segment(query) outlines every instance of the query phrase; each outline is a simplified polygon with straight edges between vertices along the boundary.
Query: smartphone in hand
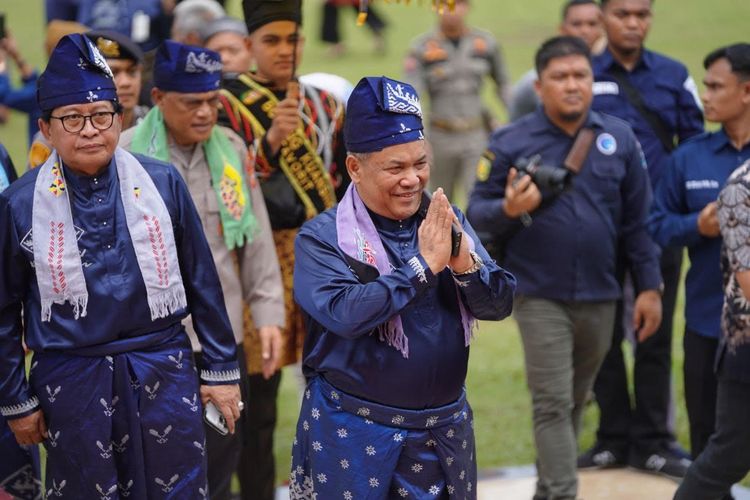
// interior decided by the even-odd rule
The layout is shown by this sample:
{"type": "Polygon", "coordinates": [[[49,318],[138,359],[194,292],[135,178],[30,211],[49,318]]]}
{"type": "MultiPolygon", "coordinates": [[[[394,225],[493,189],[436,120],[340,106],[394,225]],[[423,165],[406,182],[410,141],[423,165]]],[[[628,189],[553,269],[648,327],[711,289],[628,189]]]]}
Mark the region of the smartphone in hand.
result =
{"type": "Polygon", "coordinates": [[[204,419],[207,425],[223,436],[227,435],[229,431],[225,418],[218,408],[210,401],[205,405],[204,412],[204,419]]]}

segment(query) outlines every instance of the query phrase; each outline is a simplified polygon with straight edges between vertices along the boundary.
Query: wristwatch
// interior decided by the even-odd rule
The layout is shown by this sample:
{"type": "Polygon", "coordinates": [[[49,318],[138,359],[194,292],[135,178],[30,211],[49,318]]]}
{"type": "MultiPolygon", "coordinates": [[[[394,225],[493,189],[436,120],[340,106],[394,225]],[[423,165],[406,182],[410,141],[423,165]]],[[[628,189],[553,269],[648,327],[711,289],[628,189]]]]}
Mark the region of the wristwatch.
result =
{"type": "Polygon", "coordinates": [[[473,263],[468,269],[462,272],[456,273],[458,272],[453,272],[453,276],[462,276],[470,274],[476,272],[484,266],[484,264],[481,258],[474,251],[470,251],[470,256],[472,257],[473,263]]]}

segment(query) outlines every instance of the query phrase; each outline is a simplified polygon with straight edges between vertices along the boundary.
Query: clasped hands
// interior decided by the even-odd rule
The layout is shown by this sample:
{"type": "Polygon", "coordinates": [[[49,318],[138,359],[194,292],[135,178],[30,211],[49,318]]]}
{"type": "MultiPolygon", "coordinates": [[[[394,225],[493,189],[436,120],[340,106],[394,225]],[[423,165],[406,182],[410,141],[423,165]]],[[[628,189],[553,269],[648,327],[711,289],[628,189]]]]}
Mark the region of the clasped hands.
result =
{"type": "Polygon", "coordinates": [[[454,222],[462,232],[463,230],[442,188],[438,188],[433,194],[427,213],[418,230],[419,251],[433,274],[438,274],[448,266],[456,273],[460,273],[469,269],[475,263],[469,251],[466,235],[462,238],[458,255],[454,257],[451,254],[452,245],[451,232],[451,227],[454,222]]]}

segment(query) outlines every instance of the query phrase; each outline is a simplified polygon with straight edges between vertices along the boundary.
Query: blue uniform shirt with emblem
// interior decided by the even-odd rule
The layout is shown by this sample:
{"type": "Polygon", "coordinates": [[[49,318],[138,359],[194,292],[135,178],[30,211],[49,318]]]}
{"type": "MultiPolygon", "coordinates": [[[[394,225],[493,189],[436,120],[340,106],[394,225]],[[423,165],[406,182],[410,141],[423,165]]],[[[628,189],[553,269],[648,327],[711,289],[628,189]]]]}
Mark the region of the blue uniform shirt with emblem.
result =
{"type": "Polygon", "coordinates": [[[573,180],[572,187],[555,199],[543,191],[542,207],[532,213],[533,223],[525,228],[519,220],[507,217],[503,209],[505,188],[509,170],[518,159],[540,154],[544,165],[558,166],[568,153],[575,139],[552,124],[541,108],[493,134],[484,162],[480,164],[476,184],[469,201],[467,216],[476,229],[506,243],[503,266],[517,277],[519,294],[561,301],[605,301],[620,298],[621,290],[615,274],[618,250],[622,252],[630,270],[637,290],[658,289],[661,282],[656,246],[648,235],[645,223],[651,201],[651,192],[642,151],[630,127],[620,119],[591,111],[584,126],[594,130],[596,139],[580,172],[573,180]]]}
{"type": "MultiPolygon", "coordinates": [[[[684,65],[663,55],[644,49],[640,59],[632,71],[626,73],[625,77],[640,94],[645,106],[659,116],[664,124],[668,134],[680,142],[704,131],[703,116],[699,101],[695,84],[684,65]]],[[[665,167],[670,151],[666,150],[659,138],[642,114],[630,103],[624,90],[618,84],[612,74],[614,70],[625,71],[615,59],[607,48],[603,53],[593,58],[592,63],[595,81],[593,88],[594,94],[592,109],[619,117],[629,123],[642,147],[647,159],[652,186],[656,187],[665,167]]]]}
{"type": "Polygon", "coordinates": [[[184,309],[152,321],[145,287],[128,230],[114,161],[98,176],[78,176],[65,167],[65,176],[89,298],[87,315],[76,320],[69,305],[56,305],[50,322],[41,322],[39,291],[33,266],[32,209],[34,188],[39,169],[29,172],[0,195],[0,407],[13,407],[33,398],[26,380],[20,339],[22,334],[28,347],[36,352],[60,351],[75,355],[79,350],[94,349],[104,354],[129,351],[164,342],[182,331],[181,321],[190,312],[204,350],[204,370],[234,372],[238,369],[234,339],[224,305],[222,292],[209,247],[203,235],[201,223],[184,182],[174,167],[139,155],[139,160],[153,180],[171,216],[180,268],[190,310],[184,309]]]}
{"type": "Polygon", "coordinates": [[[709,238],[699,234],[697,222],[699,213],[708,203],[716,201],[720,191],[731,173],[746,160],[750,159],[750,144],[746,144],[740,151],[735,148],[723,130],[702,134],[681,145],[670,157],[655,195],[654,203],[649,220],[649,229],[655,241],[663,247],[672,246],[687,247],[691,264],[685,280],[685,316],[687,329],[702,336],[718,338],[721,332],[720,321],[724,295],[720,266],[721,237],[709,238]]]}

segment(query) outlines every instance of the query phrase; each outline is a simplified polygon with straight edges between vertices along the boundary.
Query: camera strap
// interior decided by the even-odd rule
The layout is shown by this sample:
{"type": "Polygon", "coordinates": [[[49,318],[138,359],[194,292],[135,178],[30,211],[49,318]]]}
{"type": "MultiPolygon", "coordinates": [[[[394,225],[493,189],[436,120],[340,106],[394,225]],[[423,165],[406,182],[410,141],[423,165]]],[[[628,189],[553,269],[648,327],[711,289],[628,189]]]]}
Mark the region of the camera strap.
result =
{"type": "Polygon", "coordinates": [[[579,173],[589,153],[594,140],[595,134],[594,130],[590,128],[583,128],[579,130],[576,138],[563,163],[564,167],[575,174],[579,173]]]}

